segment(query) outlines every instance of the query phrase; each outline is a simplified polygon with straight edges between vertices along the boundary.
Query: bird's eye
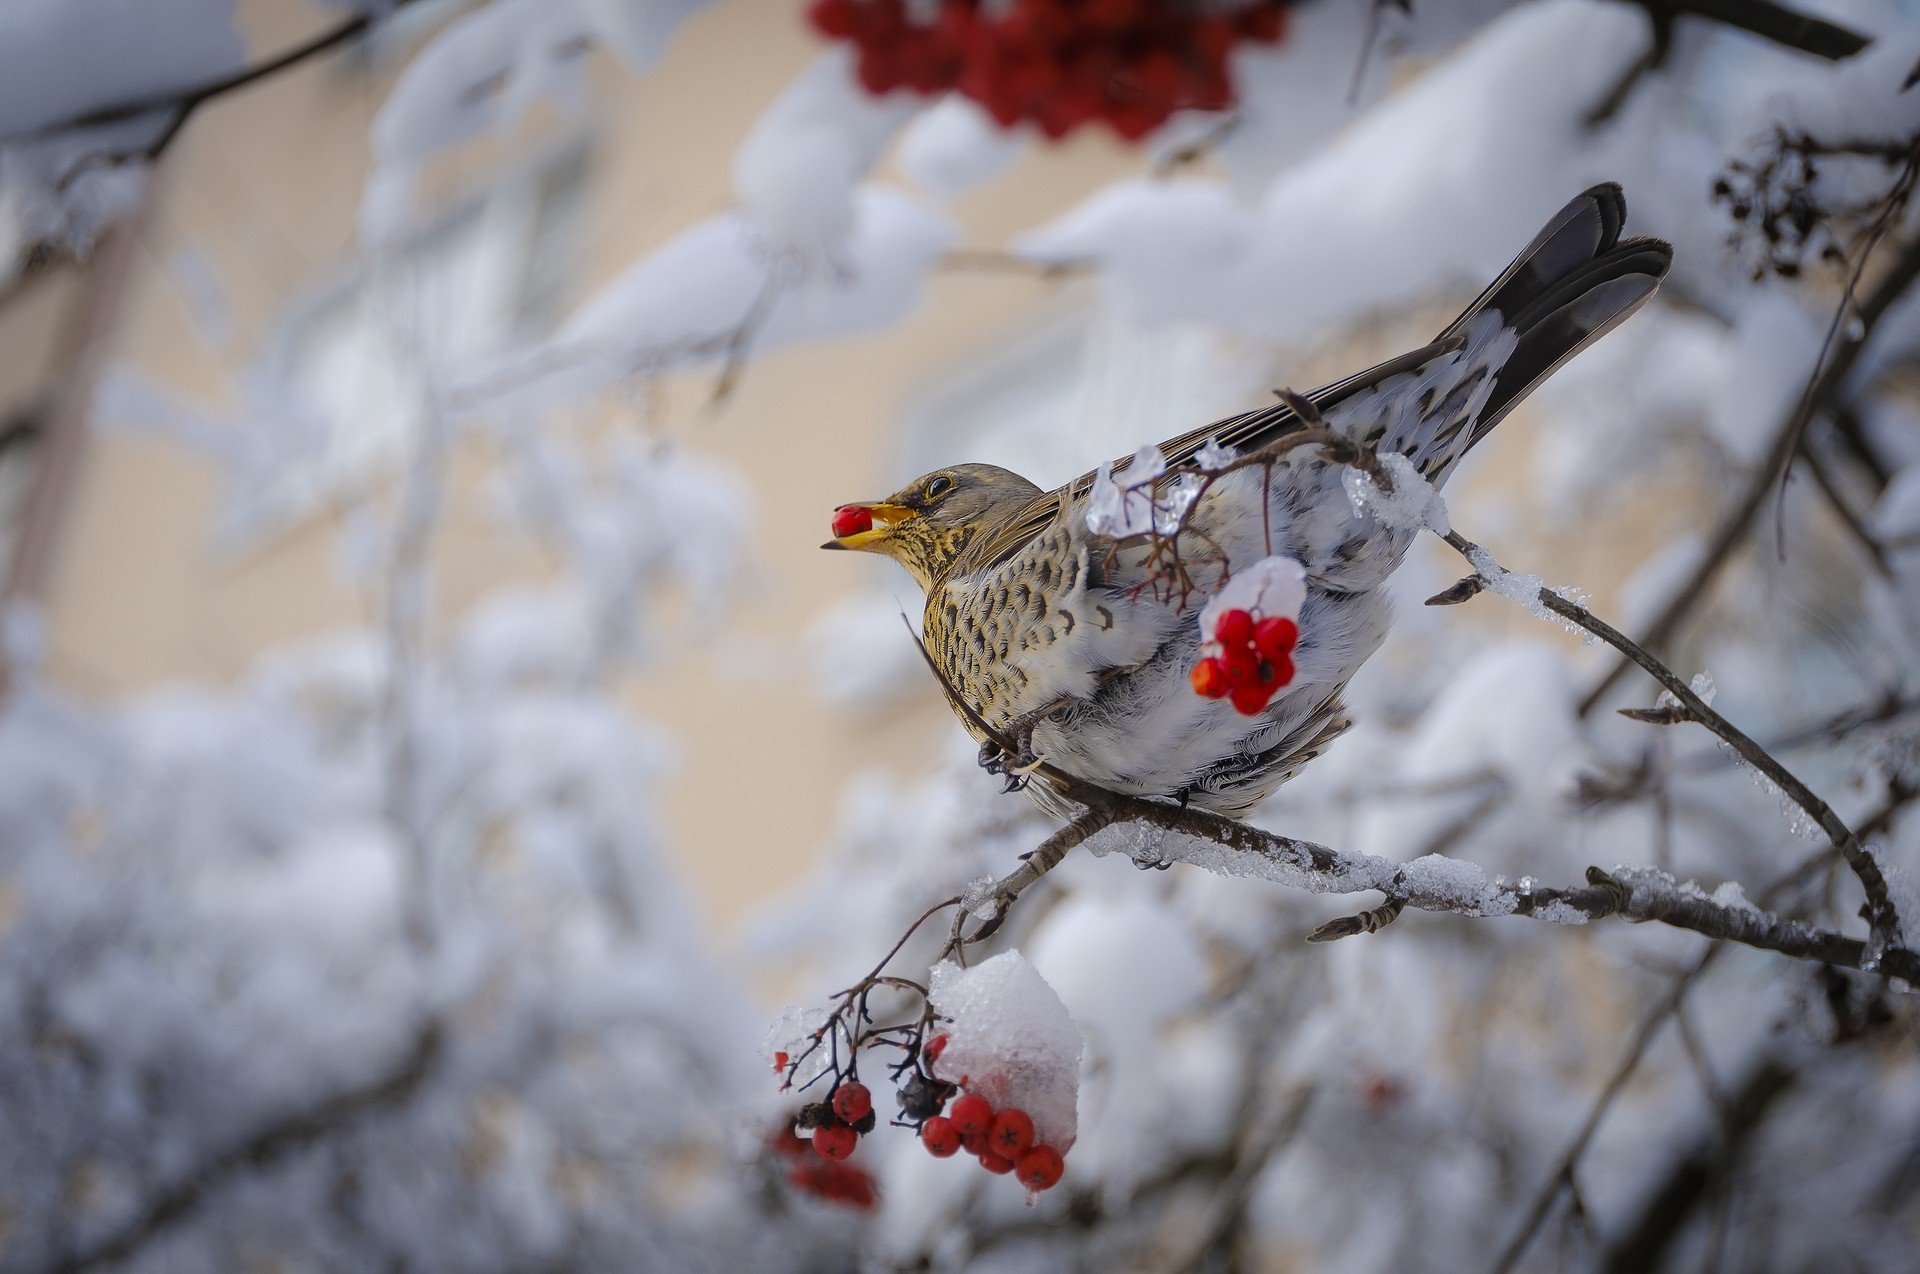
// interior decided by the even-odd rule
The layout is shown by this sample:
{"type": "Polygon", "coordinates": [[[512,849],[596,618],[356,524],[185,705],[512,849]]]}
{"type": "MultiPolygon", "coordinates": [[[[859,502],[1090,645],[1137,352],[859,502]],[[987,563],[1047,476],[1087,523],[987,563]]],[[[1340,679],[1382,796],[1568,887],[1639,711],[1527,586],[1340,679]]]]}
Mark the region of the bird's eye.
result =
{"type": "Polygon", "coordinates": [[[942,475],[934,478],[928,482],[925,491],[925,495],[928,500],[936,500],[950,493],[955,488],[955,482],[950,476],[942,475]]]}

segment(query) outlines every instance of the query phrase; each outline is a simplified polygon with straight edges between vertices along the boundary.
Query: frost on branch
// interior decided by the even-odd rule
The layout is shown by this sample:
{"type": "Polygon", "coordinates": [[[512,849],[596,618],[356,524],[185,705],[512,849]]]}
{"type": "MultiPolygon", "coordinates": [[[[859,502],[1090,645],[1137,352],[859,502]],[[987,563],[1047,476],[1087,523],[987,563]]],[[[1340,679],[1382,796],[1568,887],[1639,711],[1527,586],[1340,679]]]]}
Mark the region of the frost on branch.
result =
{"type": "Polygon", "coordinates": [[[1140,448],[1116,478],[1112,463],[1101,464],[1088,497],[1086,524],[1093,535],[1116,539],[1152,533],[1161,520],[1156,516],[1154,483],[1166,470],[1166,460],[1156,445],[1148,444],[1140,448]]]}
{"type": "Polygon", "coordinates": [[[1342,475],[1344,490],[1356,515],[1370,516],[1381,526],[1396,530],[1430,530],[1443,537],[1451,528],[1444,499],[1408,456],[1398,453],[1382,453],[1376,457],[1381,473],[1370,472],[1358,466],[1347,468],[1342,475]]]}
{"type": "Polygon", "coordinates": [[[989,1100],[994,1109],[1018,1108],[1031,1117],[1036,1144],[1050,1145],[1064,1155],[1076,1141],[1078,1088],[1084,1040],[1057,994],[1023,956],[1011,950],[970,968],[949,961],[936,966],[930,976],[929,997],[936,1014],[951,1021],[942,1025],[947,1041],[936,1065],[939,1076],[989,1100]]]}
{"type": "Polygon", "coordinates": [[[130,210],[144,187],[145,165],[119,159],[144,154],[174,122],[174,110],[157,109],[88,128],[57,128],[63,122],[89,113],[171,94],[237,70],[244,62],[245,46],[233,24],[233,0],[154,0],[133,4],[101,0],[14,0],[0,8],[0,283],[4,283],[29,249],[50,247],[83,256],[106,223],[130,210]]]}

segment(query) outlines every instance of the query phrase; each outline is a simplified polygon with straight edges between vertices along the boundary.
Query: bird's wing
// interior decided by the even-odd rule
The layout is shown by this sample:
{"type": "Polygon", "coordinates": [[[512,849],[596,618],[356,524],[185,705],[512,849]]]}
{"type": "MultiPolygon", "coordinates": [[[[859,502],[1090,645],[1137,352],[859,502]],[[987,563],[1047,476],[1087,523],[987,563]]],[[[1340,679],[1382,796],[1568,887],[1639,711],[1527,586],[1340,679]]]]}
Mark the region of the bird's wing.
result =
{"type": "MultiPolygon", "coordinates": [[[[1449,457],[1461,456],[1554,369],[1625,319],[1652,295],[1671,264],[1672,246],[1655,239],[1620,240],[1627,209],[1620,186],[1605,182],[1590,188],[1564,206],[1507,267],[1433,343],[1305,395],[1324,412],[1395,377],[1465,347],[1477,317],[1494,312],[1517,336],[1515,349],[1500,367],[1491,369],[1494,381],[1473,421],[1471,434],[1449,457]]],[[[976,540],[963,554],[955,574],[968,574],[1003,562],[1070,509],[1081,508],[1096,476],[1090,472],[1059,489],[1038,496],[1004,524],[976,540]]],[[[1170,469],[1190,460],[1211,438],[1245,453],[1302,427],[1293,409],[1279,403],[1196,429],[1160,444],[1170,469]]],[[[1131,458],[1116,459],[1112,471],[1123,472],[1131,458]]]]}
{"type": "MultiPolygon", "coordinates": [[[[1096,472],[1087,472],[1064,486],[1037,496],[1003,524],[969,544],[949,574],[956,578],[994,567],[1009,558],[1055,522],[1065,510],[1081,507],[1095,480],[1096,472]]],[[[1160,444],[1170,469],[1188,461],[1211,440],[1245,453],[1303,427],[1295,411],[1282,402],[1232,417],[1181,434],[1160,444]]],[[[1381,382],[1464,345],[1464,335],[1450,336],[1304,395],[1324,412],[1381,382]]],[[[1113,471],[1124,471],[1131,461],[1130,455],[1113,461],[1113,471]]]]}

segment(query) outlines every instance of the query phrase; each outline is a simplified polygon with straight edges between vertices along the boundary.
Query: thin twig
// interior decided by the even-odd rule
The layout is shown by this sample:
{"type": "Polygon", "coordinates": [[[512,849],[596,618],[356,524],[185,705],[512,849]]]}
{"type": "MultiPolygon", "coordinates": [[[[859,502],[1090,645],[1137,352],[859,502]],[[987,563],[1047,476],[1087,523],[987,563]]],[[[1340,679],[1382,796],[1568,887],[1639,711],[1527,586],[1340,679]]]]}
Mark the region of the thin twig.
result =
{"type": "MultiPolygon", "coordinates": [[[[1690,685],[1642,647],[1580,605],[1545,587],[1538,589],[1537,600],[1545,609],[1597,636],[1654,677],[1676,699],[1686,718],[1704,726],[1726,743],[1817,823],[1860,881],[1867,900],[1861,914],[1870,922],[1876,944],[1892,947],[1900,942],[1900,922],[1879,866],[1854,833],[1830,806],[1760,745],[1706,704],[1690,685]]],[[[1484,549],[1451,530],[1443,538],[1484,576],[1490,570],[1505,573],[1484,549]]],[[[1491,586],[1499,582],[1491,578],[1486,581],[1491,586]]]]}
{"type": "MultiPolygon", "coordinates": [[[[0,142],[39,139],[67,131],[111,125],[162,110],[176,110],[180,115],[148,157],[155,157],[190,114],[204,103],[247,86],[349,42],[366,32],[379,20],[373,13],[362,13],[259,64],[182,89],[93,109],[69,118],[0,137],[0,142]]],[[[414,0],[389,0],[386,10],[402,7],[414,0]]]]}
{"type": "Polygon", "coordinates": [[[1655,1035],[1680,1006],[1695,981],[1723,948],[1717,943],[1707,948],[1689,969],[1677,977],[1662,1000],[1643,1019],[1574,1138],[1560,1158],[1546,1185],[1537,1193],[1521,1225],[1492,1267],[1493,1274],[1510,1274],[1526,1250],[1572,1177],[1578,1163],[1617,1095],[1633,1075],[1655,1035]]]}
{"type": "MultiPolygon", "coordinates": [[[[1920,277],[1920,236],[1905,245],[1898,259],[1871,293],[1857,307],[1858,328],[1842,328],[1837,348],[1811,378],[1809,387],[1782,422],[1767,455],[1749,475],[1746,488],[1720,524],[1697,568],[1674,592],[1666,607],[1646,628],[1640,643],[1652,651],[1661,649],[1710,590],[1710,586],[1747,533],[1751,523],[1795,452],[1807,424],[1816,414],[1831,409],[1882,317],[1920,277]]],[[[1621,659],[1607,672],[1579,704],[1579,715],[1589,715],[1626,670],[1629,660],[1621,659]]]]}
{"type": "Polygon", "coordinates": [[[146,1203],[137,1216],[98,1241],[55,1260],[46,1268],[54,1274],[73,1274],[120,1261],[154,1237],[189,1216],[207,1194],[244,1169],[266,1167],[353,1119],[409,1098],[431,1074],[442,1049],[442,1031],[437,1021],[423,1025],[400,1064],[372,1082],[347,1090],[263,1128],[236,1145],[203,1161],[146,1203]]]}

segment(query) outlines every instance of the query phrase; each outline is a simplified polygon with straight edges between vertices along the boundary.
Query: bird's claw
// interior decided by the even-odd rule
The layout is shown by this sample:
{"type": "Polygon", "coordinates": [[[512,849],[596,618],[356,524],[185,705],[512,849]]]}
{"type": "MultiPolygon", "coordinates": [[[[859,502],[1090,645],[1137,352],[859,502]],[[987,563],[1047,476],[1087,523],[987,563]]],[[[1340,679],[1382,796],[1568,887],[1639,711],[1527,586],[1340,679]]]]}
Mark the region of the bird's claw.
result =
{"type": "Polygon", "coordinates": [[[1010,758],[1005,748],[991,740],[981,745],[977,762],[987,773],[1005,777],[1004,794],[1024,790],[1031,781],[1033,773],[1044,761],[1032,753],[1029,739],[1024,738],[1020,741],[1017,756],[1010,758]]]}

